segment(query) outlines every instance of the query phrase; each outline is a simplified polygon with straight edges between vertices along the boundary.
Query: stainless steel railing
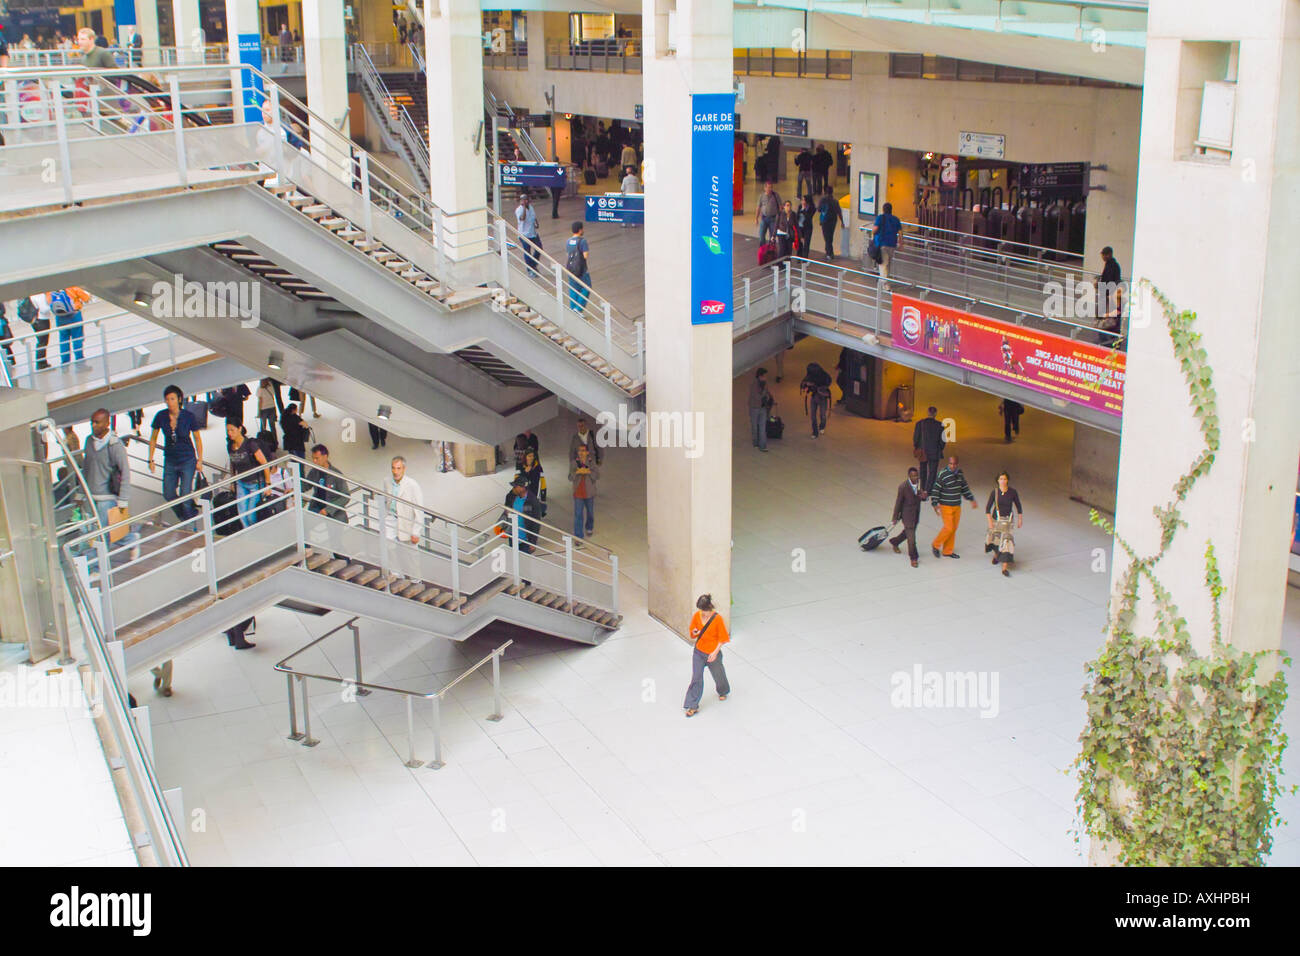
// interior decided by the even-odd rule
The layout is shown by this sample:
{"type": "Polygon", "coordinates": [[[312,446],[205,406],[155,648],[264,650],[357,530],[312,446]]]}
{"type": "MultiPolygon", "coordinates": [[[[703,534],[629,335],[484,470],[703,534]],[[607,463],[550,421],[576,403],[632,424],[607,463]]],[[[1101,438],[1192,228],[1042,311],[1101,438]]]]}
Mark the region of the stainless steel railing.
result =
{"type": "Polygon", "coordinates": [[[310,748],[320,743],[311,733],[308,681],[319,680],[339,685],[357,697],[367,696],[373,692],[393,694],[405,700],[408,748],[405,766],[413,769],[425,766],[432,770],[446,766],[442,759],[441,702],[444,696],[459,683],[490,662],[492,666],[494,710],[486,719],[499,722],[503,717],[500,675],[500,659],[514,640],[507,640],[437,691],[421,692],[364,681],[360,630],[357,625],[358,618],[354,617],[288,655],[275,665],[275,670],[286,674],[290,732],[288,738],[310,748]],[[321,644],[344,629],[352,631],[355,677],[307,672],[293,668],[290,662],[321,644]],[[434,758],[426,763],[415,757],[414,703],[417,699],[431,701],[434,742],[434,758]],[[298,730],[298,712],[294,690],[295,681],[300,691],[302,699],[303,730],[298,730]]]}

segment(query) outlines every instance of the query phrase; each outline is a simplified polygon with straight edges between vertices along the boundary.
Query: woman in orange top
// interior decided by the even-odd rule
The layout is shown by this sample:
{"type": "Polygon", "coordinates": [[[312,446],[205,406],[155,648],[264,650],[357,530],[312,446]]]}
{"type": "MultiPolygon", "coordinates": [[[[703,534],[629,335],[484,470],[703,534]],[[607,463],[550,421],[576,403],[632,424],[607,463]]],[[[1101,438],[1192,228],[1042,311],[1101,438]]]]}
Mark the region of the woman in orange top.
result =
{"type": "Polygon", "coordinates": [[[694,642],[692,665],[692,679],[687,691],[684,704],[685,716],[689,718],[697,713],[703,692],[703,674],[706,666],[714,681],[720,700],[726,700],[730,689],[722,658],[721,645],[730,641],[725,624],[714,608],[709,594],[703,594],[697,601],[697,610],[691,619],[690,632],[694,642]]]}

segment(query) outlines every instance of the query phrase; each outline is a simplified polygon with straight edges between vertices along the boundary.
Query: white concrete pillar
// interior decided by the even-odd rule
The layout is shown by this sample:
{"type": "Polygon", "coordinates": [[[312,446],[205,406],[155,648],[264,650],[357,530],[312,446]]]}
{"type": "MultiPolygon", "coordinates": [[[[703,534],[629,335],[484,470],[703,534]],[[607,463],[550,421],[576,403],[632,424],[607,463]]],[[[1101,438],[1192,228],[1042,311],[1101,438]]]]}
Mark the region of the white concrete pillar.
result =
{"type": "Polygon", "coordinates": [[[449,255],[460,260],[487,251],[485,226],[486,178],[484,151],[489,147],[490,128],[484,127],[481,10],[476,0],[440,0],[428,3],[425,27],[432,201],[450,217],[443,222],[449,236],[449,255]]]}
{"type": "MultiPolygon", "coordinates": [[[[703,431],[697,457],[680,447],[647,448],[649,612],[681,634],[685,632],[699,594],[709,592],[723,615],[730,617],[731,519],[732,321],[692,325],[700,310],[693,282],[711,266],[725,271],[728,291],[731,284],[731,263],[712,261],[694,212],[709,209],[709,192],[693,186],[696,138],[693,132],[693,95],[725,93],[732,103],[732,10],[730,5],[704,0],[677,0],[669,36],[671,0],[643,0],[643,70],[646,173],[645,274],[658,280],[646,283],[647,411],[702,419],[703,431]]],[[[731,135],[727,134],[718,184],[722,230],[731,233],[731,135]]],[[[592,252],[595,287],[600,288],[599,247],[592,252]]]]}
{"type": "Polygon", "coordinates": [[[206,39],[204,34],[198,0],[172,0],[172,13],[174,33],[174,40],[178,53],[178,60],[181,65],[197,65],[203,63],[203,50],[206,39]]]}
{"type": "MultiPolygon", "coordinates": [[[[1197,653],[1208,652],[1212,636],[1211,600],[1204,582],[1206,542],[1214,544],[1225,590],[1221,603],[1223,642],[1245,651],[1278,648],[1286,593],[1288,549],[1300,442],[1300,420],[1293,407],[1300,390],[1300,326],[1294,315],[1300,292],[1294,237],[1300,209],[1300,0],[1262,0],[1234,6],[1229,17],[1218,0],[1151,0],[1148,15],[1133,274],[1151,279],[1179,310],[1193,310],[1217,396],[1221,445],[1208,472],[1197,480],[1179,510],[1185,523],[1153,570],[1186,620],[1197,653]],[[1230,157],[1194,156],[1204,80],[1223,80],[1234,59],[1236,86],[1230,157]],[[1239,57],[1211,48],[1212,42],[1239,43],[1239,57]]],[[[1205,447],[1162,314],[1155,313],[1146,327],[1133,328],[1128,356],[1117,500],[1117,530],[1143,557],[1159,553],[1161,529],[1152,511],[1172,499],[1174,485],[1205,447]]],[[[1153,598],[1144,584],[1135,622],[1136,634],[1154,635],[1153,598]]],[[[1129,562],[1115,547],[1113,586],[1129,562]]],[[[1269,680],[1274,669],[1262,667],[1261,680],[1269,680]]]]}
{"type": "Polygon", "coordinates": [[[321,120],[310,118],[311,150],[317,161],[336,171],[339,177],[345,181],[350,180],[350,167],[341,162],[342,154],[338,147],[324,149],[326,142],[338,143],[338,131],[347,113],[348,102],[344,15],[342,4],[310,4],[303,4],[303,35],[308,107],[321,120]],[[330,130],[323,129],[324,122],[329,124],[330,130]]]}
{"type": "Polygon", "coordinates": [[[161,45],[158,19],[157,0],[135,0],[135,32],[141,36],[143,52],[142,57],[143,65],[150,66],[160,65],[159,49],[161,45]]]}
{"type": "MultiPolygon", "coordinates": [[[[246,64],[262,70],[261,26],[257,0],[226,0],[226,20],[228,43],[228,60],[233,65],[246,64]]],[[[260,108],[263,92],[263,85],[260,78],[236,69],[232,74],[232,85],[240,91],[244,122],[260,122],[260,108]]]]}

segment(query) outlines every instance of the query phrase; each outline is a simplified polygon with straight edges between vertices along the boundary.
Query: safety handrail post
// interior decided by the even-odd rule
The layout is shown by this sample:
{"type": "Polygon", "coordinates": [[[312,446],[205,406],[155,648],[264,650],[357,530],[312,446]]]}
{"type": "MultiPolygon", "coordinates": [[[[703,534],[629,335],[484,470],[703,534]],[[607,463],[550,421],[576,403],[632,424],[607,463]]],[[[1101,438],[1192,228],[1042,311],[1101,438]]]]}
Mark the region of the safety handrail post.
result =
{"type": "Polygon", "coordinates": [[[74,202],[73,189],[73,179],[69,146],[61,87],[58,79],[48,86],[41,84],[50,94],[55,118],[57,143],[58,146],[65,203],[70,206],[74,202]]]}
{"type": "Polygon", "coordinates": [[[419,768],[423,765],[422,761],[415,759],[414,749],[413,697],[410,696],[406,696],[406,711],[408,738],[408,759],[405,763],[406,767],[413,769],[419,768]]]}
{"type": "Polygon", "coordinates": [[[772,277],[772,292],[773,296],[772,319],[776,319],[779,313],[780,269],[777,265],[770,266],[772,277]]]}
{"type": "Polygon", "coordinates": [[[453,522],[449,527],[450,533],[451,561],[451,575],[453,595],[453,607],[458,607],[460,595],[459,534],[459,526],[453,522]]]}
{"type": "Polygon", "coordinates": [[[836,329],[839,330],[842,320],[843,288],[844,269],[838,269],[836,279],[836,301],[835,324],[836,329]]]}
{"type": "Polygon", "coordinates": [[[492,674],[494,705],[494,712],[487,717],[488,721],[498,722],[503,719],[503,712],[500,685],[500,658],[504,649],[510,642],[500,648],[495,649],[492,654],[492,674]]]}
{"type": "MultiPolygon", "coordinates": [[[[285,142],[281,113],[280,100],[280,89],[278,84],[271,83],[267,94],[269,98],[271,107],[271,123],[274,142],[274,155],[276,162],[277,176],[282,175],[286,169],[284,148],[285,142]]],[[[241,108],[242,90],[242,71],[241,74],[241,90],[232,92],[232,101],[237,117],[241,108]]],[[[283,176],[288,181],[288,175],[283,176]]]]}
{"type": "Polygon", "coordinates": [[[636,339],[636,348],[639,359],[639,369],[641,381],[645,380],[647,367],[644,323],[642,319],[637,319],[635,323],[636,339]]]}
{"type": "Polygon", "coordinates": [[[299,565],[306,570],[306,542],[304,505],[302,493],[302,479],[301,462],[295,459],[292,463],[293,473],[293,504],[296,515],[297,556],[299,565]]]}
{"type": "Polygon", "coordinates": [[[619,588],[619,560],[617,554],[611,553],[610,557],[611,563],[611,601],[612,605],[611,610],[617,612],[618,608],[619,588]]]}
{"type": "Polygon", "coordinates": [[[565,561],[564,571],[565,577],[565,608],[569,613],[574,613],[573,570],[574,544],[572,535],[564,535],[565,561]]]}
{"type": "Polygon", "coordinates": [[[97,557],[100,591],[101,613],[101,620],[104,634],[109,635],[115,634],[115,624],[111,591],[111,569],[109,564],[108,549],[105,535],[100,535],[95,542],[97,557]]]}
{"type": "Polygon", "coordinates": [[[363,672],[359,629],[356,624],[356,619],[354,618],[345,625],[351,630],[353,637],[356,680],[356,696],[366,696],[371,693],[370,689],[363,686],[363,672]]]}
{"type": "Polygon", "coordinates": [[[513,565],[513,583],[517,588],[521,585],[520,562],[520,537],[521,525],[519,512],[512,509],[510,513],[510,518],[512,529],[512,542],[511,546],[513,565]]]}
{"type": "Polygon", "coordinates": [[[214,598],[218,596],[218,586],[214,546],[214,530],[212,520],[212,508],[211,501],[205,498],[200,498],[199,503],[201,520],[200,525],[203,538],[203,555],[207,578],[208,592],[214,598]]]}
{"type": "Polygon", "coordinates": [[[750,310],[751,298],[751,280],[749,276],[745,276],[742,281],[743,283],[743,301],[745,313],[745,324],[747,329],[752,319],[750,310]]]}
{"type": "Polygon", "coordinates": [[[603,357],[612,359],[613,354],[612,335],[612,317],[611,306],[608,300],[603,301],[604,328],[604,332],[606,351],[606,355],[603,357]]]}
{"type": "Polygon", "coordinates": [[[358,162],[363,214],[363,225],[366,241],[369,242],[373,240],[373,205],[371,191],[369,164],[369,154],[358,148],[358,162]]]}
{"type": "Polygon", "coordinates": [[[169,78],[169,93],[177,162],[177,169],[181,187],[188,187],[188,176],[186,146],[184,132],[182,106],[179,89],[179,77],[176,73],[172,73],[169,78]]]}
{"type": "Polygon", "coordinates": [[[432,726],[434,738],[434,759],[425,764],[426,769],[441,769],[445,764],[442,759],[441,719],[440,706],[441,695],[435,694],[431,698],[432,708],[432,726]]]}
{"type": "Polygon", "coordinates": [[[447,292],[447,262],[445,238],[444,216],[440,207],[434,207],[434,225],[436,241],[436,262],[438,270],[439,293],[444,296],[447,292]]]}
{"type": "Polygon", "coordinates": [[[509,248],[506,231],[506,223],[502,220],[498,220],[495,224],[496,239],[499,247],[501,274],[500,280],[503,289],[508,292],[510,288],[509,248]]]}
{"type": "Polygon", "coordinates": [[[301,742],[303,746],[308,748],[315,747],[319,742],[319,740],[311,736],[310,723],[308,681],[299,675],[298,680],[300,685],[302,696],[302,706],[304,722],[304,736],[301,742]]]}
{"type": "Polygon", "coordinates": [[[286,673],[287,692],[290,723],[290,733],[286,738],[295,741],[303,740],[304,734],[297,729],[296,696],[294,688],[294,674],[286,673]]]}
{"type": "MultiPolygon", "coordinates": [[[[101,348],[101,356],[103,363],[104,383],[106,390],[111,390],[111,376],[107,335],[104,322],[100,321],[98,325],[101,348]]],[[[83,335],[84,333],[84,322],[83,324],[83,335]]]]}
{"type": "MultiPolygon", "coordinates": [[[[379,514],[379,533],[380,563],[381,573],[384,583],[384,589],[387,590],[390,565],[388,550],[388,521],[389,517],[388,494],[381,494],[379,500],[380,505],[379,514]]],[[[396,524],[394,520],[394,534],[396,539],[396,524]]]]}
{"type": "Polygon", "coordinates": [[[563,292],[563,273],[561,265],[558,262],[553,264],[555,281],[555,296],[557,311],[557,325],[561,321],[564,313],[563,292]]]}

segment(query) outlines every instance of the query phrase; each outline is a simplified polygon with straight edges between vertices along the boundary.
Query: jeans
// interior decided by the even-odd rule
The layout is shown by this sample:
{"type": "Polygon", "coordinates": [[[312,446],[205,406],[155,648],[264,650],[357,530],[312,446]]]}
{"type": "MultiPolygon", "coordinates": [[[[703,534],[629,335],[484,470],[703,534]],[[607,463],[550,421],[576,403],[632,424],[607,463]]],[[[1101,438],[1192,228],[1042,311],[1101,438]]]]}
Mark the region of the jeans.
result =
{"type": "Polygon", "coordinates": [[[570,281],[570,289],[569,293],[570,307],[573,311],[581,313],[584,309],[591,289],[591,279],[590,272],[587,273],[570,281]]]}
{"type": "Polygon", "coordinates": [[[719,697],[730,694],[730,687],[723,663],[723,654],[719,647],[715,661],[708,663],[708,655],[698,650],[693,650],[692,663],[692,678],[687,690],[683,707],[687,710],[697,710],[703,693],[703,674],[706,666],[712,677],[719,697]]]}
{"type": "Polygon", "coordinates": [[[754,446],[765,449],[767,448],[767,422],[768,414],[766,409],[749,409],[752,429],[752,441],[754,446]]]}
{"type": "Polygon", "coordinates": [[[526,267],[529,275],[533,277],[536,273],[536,268],[538,260],[538,251],[542,248],[542,244],[540,236],[534,237],[529,237],[521,236],[521,246],[523,251],[526,267]]]}
{"type": "Polygon", "coordinates": [[[810,400],[810,414],[812,421],[812,433],[815,438],[826,429],[829,405],[829,398],[813,395],[810,400]]]}
{"type": "Polygon", "coordinates": [[[260,495],[256,493],[263,488],[262,482],[256,480],[250,481],[236,480],[237,509],[240,519],[241,525],[245,528],[252,526],[258,519],[258,514],[255,510],[260,502],[260,495]]]}
{"type": "Polygon", "coordinates": [[[80,325],[82,318],[80,312],[74,312],[55,316],[55,322],[59,337],[60,360],[62,364],[68,364],[73,360],[80,362],[83,358],[84,326],[80,325]]]}
{"type": "Polygon", "coordinates": [[[829,259],[834,257],[834,236],[835,228],[833,224],[829,227],[823,225],[822,230],[826,255],[829,259]]]}
{"type": "Polygon", "coordinates": [[[760,245],[764,243],[768,234],[775,232],[775,216],[761,216],[759,226],[759,239],[760,245]]]}
{"type": "Polygon", "coordinates": [[[580,539],[585,538],[584,529],[586,534],[594,531],[594,498],[580,498],[574,497],[574,536],[580,539]]]}
{"type": "MultiPolygon", "coordinates": [[[[163,468],[163,497],[169,501],[184,497],[192,492],[197,463],[193,458],[179,461],[165,458],[163,468]]],[[[186,521],[194,517],[198,509],[191,500],[173,506],[173,510],[180,521],[186,521]]]]}
{"type": "Polygon", "coordinates": [[[813,174],[809,171],[802,171],[798,173],[797,186],[797,197],[803,197],[805,184],[809,195],[814,195],[814,191],[813,174]]]}

